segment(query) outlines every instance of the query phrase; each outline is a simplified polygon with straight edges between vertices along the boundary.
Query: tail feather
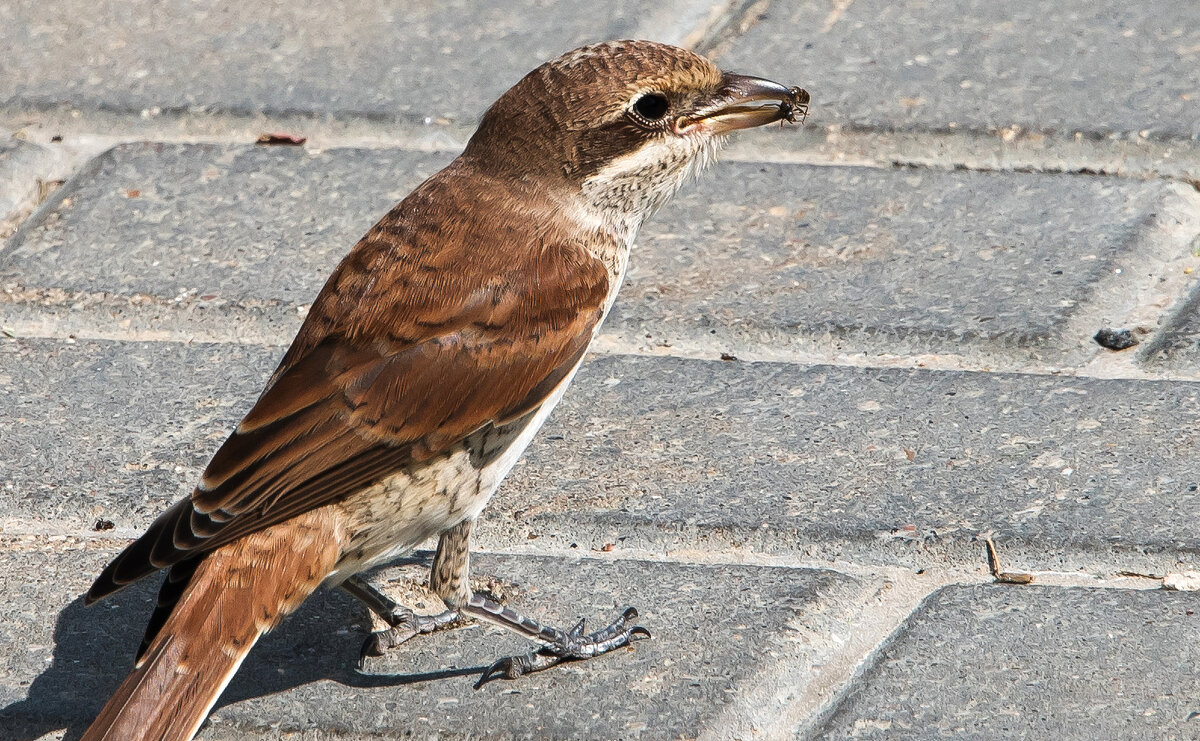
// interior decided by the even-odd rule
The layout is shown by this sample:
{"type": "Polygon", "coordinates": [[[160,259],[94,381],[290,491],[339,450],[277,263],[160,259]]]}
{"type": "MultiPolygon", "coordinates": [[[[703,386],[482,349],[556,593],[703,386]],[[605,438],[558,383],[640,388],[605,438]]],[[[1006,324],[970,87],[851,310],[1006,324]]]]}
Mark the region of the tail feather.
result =
{"type": "Polygon", "coordinates": [[[144,636],[136,655],[136,660],[139,665],[155,637],[163,627],[187,589],[198,567],[204,560],[204,555],[179,562],[169,568],[161,585],[154,610],[148,621],[144,636]]]}
{"type": "Polygon", "coordinates": [[[80,741],[187,741],[192,738],[256,641],[296,607],[333,571],[340,551],[340,529],[326,507],[250,535],[214,551],[198,564],[183,593],[135,666],[80,741]]]}

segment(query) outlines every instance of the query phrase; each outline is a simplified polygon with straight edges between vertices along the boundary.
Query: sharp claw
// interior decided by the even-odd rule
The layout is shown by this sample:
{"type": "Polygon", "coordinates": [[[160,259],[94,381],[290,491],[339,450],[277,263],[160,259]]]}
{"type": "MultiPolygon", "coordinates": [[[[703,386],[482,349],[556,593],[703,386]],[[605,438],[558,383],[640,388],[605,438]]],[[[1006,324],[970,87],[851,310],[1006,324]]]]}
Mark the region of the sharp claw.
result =
{"type": "Polygon", "coordinates": [[[630,629],[629,635],[629,639],[631,642],[636,639],[651,639],[652,637],[650,631],[642,626],[635,626],[630,629]]]}
{"type": "Polygon", "coordinates": [[[639,613],[635,607],[630,606],[624,611],[622,615],[622,619],[626,621],[630,621],[636,619],[639,613]]]}
{"type": "Polygon", "coordinates": [[[513,664],[512,657],[506,657],[495,662],[486,669],[478,681],[474,685],[474,690],[479,690],[488,682],[501,676],[511,679],[516,677],[517,675],[513,673],[513,664]]]}
{"type": "Polygon", "coordinates": [[[582,617],[577,624],[569,631],[569,635],[573,637],[579,637],[584,635],[586,619],[582,617]]]}

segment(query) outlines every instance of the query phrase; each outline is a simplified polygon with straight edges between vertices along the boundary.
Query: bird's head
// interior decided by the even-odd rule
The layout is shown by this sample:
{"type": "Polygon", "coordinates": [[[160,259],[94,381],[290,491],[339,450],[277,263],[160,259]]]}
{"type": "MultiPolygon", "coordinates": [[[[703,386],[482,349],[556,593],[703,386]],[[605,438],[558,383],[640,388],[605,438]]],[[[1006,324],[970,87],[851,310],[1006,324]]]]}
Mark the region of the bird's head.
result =
{"type": "Polygon", "coordinates": [[[538,67],[498,99],[486,113],[463,154],[481,166],[506,177],[546,184],[582,196],[588,206],[617,219],[638,223],[672,195],[689,173],[710,162],[720,141],[731,131],[803,117],[808,112],[808,92],[759,78],[724,72],[700,55],[678,47],[647,41],[614,41],[582,47],[538,67]]]}

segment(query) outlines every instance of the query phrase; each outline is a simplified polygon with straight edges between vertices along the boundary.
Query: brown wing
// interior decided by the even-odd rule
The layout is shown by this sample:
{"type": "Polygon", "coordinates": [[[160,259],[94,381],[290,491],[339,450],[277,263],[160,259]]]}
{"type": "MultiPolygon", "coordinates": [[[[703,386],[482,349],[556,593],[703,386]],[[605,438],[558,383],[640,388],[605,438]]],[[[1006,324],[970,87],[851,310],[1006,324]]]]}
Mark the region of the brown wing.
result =
{"type": "MultiPolygon", "coordinates": [[[[154,571],[200,555],[234,539],[348,495],[412,461],[435,456],[480,427],[516,418],[536,409],[581,358],[601,317],[609,280],[603,265],[583,248],[558,242],[544,245],[536,236],[502,250],[484,249],[469,225],[450,220],[460,231],[447,236],[444,218],[434,225],[405,216],[411,197],[365,236],[330,279],[263,395],[211,460],[195,492],[159,517],[146,533],[108,566],[87,594],[90,603],[154,571]]],[[[510,240],[520,232],[501,221],[501,229],[510,240]]]]}

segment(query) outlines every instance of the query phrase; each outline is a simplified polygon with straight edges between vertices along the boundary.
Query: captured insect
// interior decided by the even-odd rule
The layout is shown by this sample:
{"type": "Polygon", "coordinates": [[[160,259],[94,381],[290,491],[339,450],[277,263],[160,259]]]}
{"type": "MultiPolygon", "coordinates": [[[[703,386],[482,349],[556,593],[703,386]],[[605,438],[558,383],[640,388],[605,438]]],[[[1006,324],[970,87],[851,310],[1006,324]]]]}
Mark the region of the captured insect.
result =
{"type": "Polygon", "coordinates": [[[799,123],[803,124],[807,117],[809,111],[810,95],[806,90],[798,87],[791,87],[789,91],[791,96],[791,100],[781,103],[780,105],[783,116],[782,122],[796,123],[799,117],[799,123]]]}

